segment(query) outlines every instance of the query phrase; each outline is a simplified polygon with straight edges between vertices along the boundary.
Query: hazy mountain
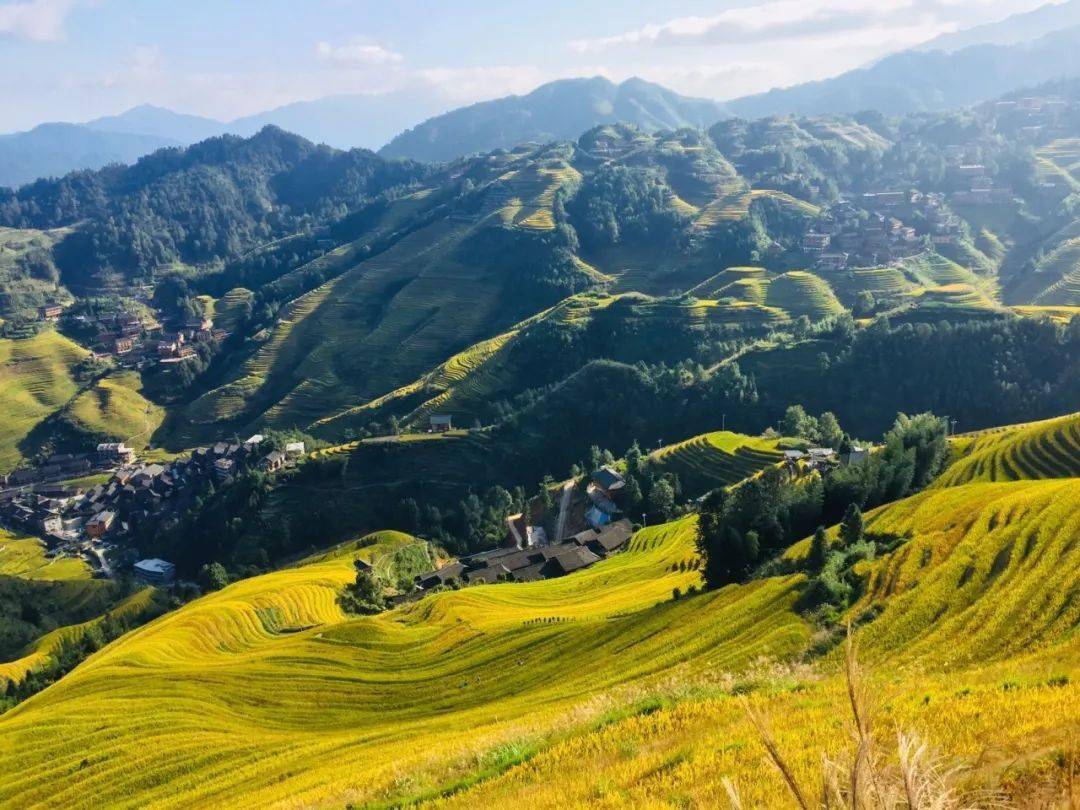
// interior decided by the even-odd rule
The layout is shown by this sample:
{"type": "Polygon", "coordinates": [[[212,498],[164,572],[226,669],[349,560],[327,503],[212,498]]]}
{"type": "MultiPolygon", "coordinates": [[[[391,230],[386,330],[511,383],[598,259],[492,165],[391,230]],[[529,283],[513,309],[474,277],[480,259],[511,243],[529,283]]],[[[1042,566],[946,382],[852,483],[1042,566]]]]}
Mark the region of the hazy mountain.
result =
{"type": "Polygon", "coordinates": [[[937,37],[913,49],[920,51],[938,50],[948,52],[954,52],[970,46],[984,44],[1010,45],[1030,41],[1062,29],[1080,25],[1080,1],[1068,0],[1062,3],[1050,3],[1029,12],[1012,15],[1002,21],[982,25],[937,37]]]}
{"type": "Polygon", "coordinates": [[[523,142],[569,139],[596,125],[617,122],[631,123],[646,131],[684,127],[706,127],[725,115],[723,108],[714,101],[685,97],[658,85],[633,78],[616,85],[604,77],[559,80],[545,84],[525,96],[510,96],[457,109],[429,120],[397,136],[380,151],[383,156],[442,162],[463,155],[510,147],[523,142]]]}
{"type": "Polygon", "coordinates": [[[834,78],[771,91],[727,102],[725,106],[734,114],[749,118],[780,114],[806,114],[850,113],[870,109],[892,114],[969,106],[1023,87],[1054,79],[1080,75],[1080,25],[1050,34],[1029,42],[1011,45],[977,45],[951,53],[940,51],[907,51],[884,59],[869,67],[851,71],[834,78]]]}
{"type": "Polygon", "coordinates": [[[0,187],[15,187],[42,177],[61,176],[78,169],[96,169],[111,163],[130,163],[150,152],[163,147],[181,145],[180,140],[160,136],[122,132],[100,132],[83,125],[60,123],[41,124],[29,131],[0,136],[0,187]]]}
{"type": "Polygon", "coordinates": [[[223,133],[227,126],[222,122],[200,116],[178,113],[165,108],[145,104],[130,109],[117,115],[103,117],[87,122],[84,126],[95,131],[149,135],[184,143],[192,143],[223,133]]]}
{"type": "Polygon", "coordinates": [[[340,148],[359,147],[377,149],[403,130],[431,116],[444,112],[448,105],[434,93],[402,91],[380,95],[340,95],[293,103],[268,111],[237,119],[224,126],[229,132],[245,136],[255,133],[268,124],[296,133],[316,143],[323,143],[340,148]]]}

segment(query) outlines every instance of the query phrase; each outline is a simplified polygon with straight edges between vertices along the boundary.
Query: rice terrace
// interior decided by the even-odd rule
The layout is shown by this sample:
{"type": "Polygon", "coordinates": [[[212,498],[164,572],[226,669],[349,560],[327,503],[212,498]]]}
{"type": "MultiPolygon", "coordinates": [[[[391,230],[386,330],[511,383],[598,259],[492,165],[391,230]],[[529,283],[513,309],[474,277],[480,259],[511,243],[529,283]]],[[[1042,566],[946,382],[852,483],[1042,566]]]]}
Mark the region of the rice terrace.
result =
{"type": "Polygon", "coordinates": [[[797,810],[1066,810],[1080,800],[1080,0],[916,3],[677,0],[652,9],[600,0],[506,11],[493,5],[311,0],[300,17],[289,4],[0,1],[0,80],[8,94],[0,126],[0,808],[793,808],[797,810]]]}

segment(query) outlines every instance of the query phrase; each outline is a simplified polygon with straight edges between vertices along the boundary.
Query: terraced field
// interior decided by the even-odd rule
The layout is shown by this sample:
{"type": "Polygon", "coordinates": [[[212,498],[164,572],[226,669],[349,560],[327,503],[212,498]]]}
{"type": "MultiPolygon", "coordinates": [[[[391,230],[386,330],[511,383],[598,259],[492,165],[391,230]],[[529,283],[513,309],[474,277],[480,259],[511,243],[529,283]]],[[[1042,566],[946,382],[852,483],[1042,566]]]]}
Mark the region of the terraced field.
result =
{"type": "Polygon", "coordinates": [[[1080,477],[1080,413],[1025,425],[996,429],[958,438],[953,441],[954,460],[934,485],[941,487],[954,486],[975,481],[1004,481],[1080,477]]]}
{"type": "Polygon", "coordinates": [[[7,472],[19,465],[23,458],[17,446],[38,423],[59,409],[76,394],[78,386],[72,376],[72,368],[88,354],[86,350],[54,331],[47,330],[30,339],[22,340],[0,339],[0,420],[0,472],[7,472]]]}
{"type": "Polygon", "coordinates": [[[720,298],[720,291],[733,284],[744,284],[751,281],[763,282],[767,281],[768,273],[764,268],[756,267],[729,267],[705,280],[688,291],[692,295],[701,298],[720,298]]]}
{"type": "Polygon", "coordinates": [[[843,308],[829,284],[820,277],[806,271],[791,271],[774,278],[769,282],[766,298],[767,305],[786,312],[792,319],[805,315],[812,320],[816,320],[843,312],[843,308]]]}
{"type": "Polygon", "coordinates": [[[1036,167],[1040,182],[1055,182],[1063,184],[1073,191],[1080,190],[1080,139],[1071,138],[1067,139],[1058,139],[1036,150],[1037,161],[1036,167]]]}
{"type": "Polygon", "coordinates": [[[751,193],[748,185],[742,180],[738,179],[722,185],[717,188],[717,197],[701,207],[697,216],[694,220],[693,226],[696,231],[707,231],[721,223],[741,220],[748,214],[751,197],[751,193]]]}
{"type": "Polygon", "coordinates": [[[0,528],[0,576],[13,576],[28,579],[60,581],[78,579],[89,579],[91,575],[90,569],[82,559],[66,557],[52,560],[46,557],[44,544],[39,538],[19,534],[0,528]]]}
{"type": "Polygon", "coordinates": [[[1037,318],[1046,318],[1059,323],[1067,324],[1075,317],[1080,314],[1080,306],[1014,306],[1010,308],[1020,315],[1037,318]]]}
{"type": "Polygon", "coordinates": [[[165,416],[164,409],[143,397],[141,377],[137,372],[127,371],[103,378],[74,398],[65,411],[65,416],[78,429],[103,441],[123,441],[138,450],[146,446],[155,430],[160,426],[165,416]]]}
{"type": "Polygon", "coordinates": [[[140,803],[264,805],[277,802],[309,804],[382,801],[439,792],[514,746],[533,746],[599,720],[612,702],[592,698],[631,680],[656,679],[677,669],[740,666],[761,653],[789,653],[806,642],[806,625],[784,609],[794,596],[790,579],[705,595],[691,602],[671,601],[671,588],[691,585],[699,574],[676,568],[693,557],[692,522],[684,521],[639,533],[628,552],[567,579],[530,584],[487,586],[440,594],[377,617],[348,619],[334,602],[338,589],[352,578],[351,559],[345,557],[240,582],[133,632],[97,655],[57,685],[0,718],[0,734],[8,743],[0,753],[0,802],[124,803],[137,796],[140,803]],[[144,741],[151,737],[170,756],[148,755],[144,741]],[[66,727],[63,736],[44,731],[57,722],[66,727]]]}
{"type": "Polygon", "coordinates": [[[553,209],[555,197],[560,189],[580,182],[581,176],[577,170],[563,161],[553,161],[548,165],[531,165],[523,169],[512,171],[505,176],[493,191],[506,201],[497,213],[503,224],[536,231],[549,231],[554,229],[553,209]]]}
{"type": "Polygon", "coordinates": [[[254,293],[246,288],[238,287],[229,291],[220,299],[215,302],[213,319],[215,327],[231,332],[235,329],[247,306],[254,301],[254,293]]]}
{"type": "Polygon", "coordinates": [[[750,476],[783,459],[777,440],[763,439],[726,431],[718,431],[693,438],[655,451],[648,456],[649,462],[662,472],[672,472],[677,474],[686,496],[695,497],[713,488],[730,485],[750,476]]]}
{"type": "Polygon", "coordinates": [[[1047,286],[1033,299],[1032,303],[1039,305],[1080,306],[1080,238],[1066,240],[1049,254],[1036,268],[1039,275],[1047,286]]]}
{"type": "Polygon", "coordinates": [[[828,279],[840,296],[846,301],[854,302],[860,292],[869,292],[877,299],[898,299],[915,289],[915,285],[896,267],[880,267],[853,270],[845,273],[829,274],[828,279]]]}
{"type": "Polygon", "coordinates": [[[411,234],[385,253],[364,262],[297,301],[267,343],[250,360],[233,381],[196,402],[192,410],[194,419],[209,421],[241,417],[250,421],[262,413],[267,424],[282,426],[307,426],[333,413],[391,392],[446,360],[456,348],[490,336],[501,315],[500,301],[509,280],[493,277],[493,271],[457,261],[454,251],[471,231],[472,224],[442,220],[411,234]]]}
{"type": "MultiPolygon", "coordinates": [[[[48,633],[29,646],[20,657],[12,661],[0,664],[0,683],[21,681],[28,673],[39,667],[66,642],[72,642],[81,639],[87,631],[104,621],[104,616],[99,616],[86,622],[59,628],[48,633]]],[[[153,588],[144,588],[123,600],[112,609],[111,616],[120,617],[138,613],[149,606],[153,592],[153,588]]],[[[93,585],[102,584],[94,580],[93,585]]]]}
{"type": "MultiPolygon", "coordinates": [[[[1067,778],[1043,752],[1073,750],[1080,719],[1077,642],[1071,628],[1080,617],[1074,582],[1080,547],[1075,543],[1080,517],[1068,505],[1080,496],[1080,484],[1076,480],[972,485],[920,495],[869,515],[867,531],[910,538],[900,549],[868,566],[869,592],[849,613],[853,618],[873,607],[881,614],[857,631],[861,659],[870,672],[866,686],[879,746],[892,753],[898,729],[916,733],[953,763],[978,763],[965,785],[977,791],[1007,773],[1006,806],[1026,806],[1036,788],[1024,778],[1067,778]]],[[[750,705],[767,718],[772,734],[795,778],[811,796],[821,795],[821,756],[851,755],[844,682],[824,665],[816,675],[798,668],[763,668],[733,679],[683,682],[667,693],[637,693],[636,709],[583,735],[573,735],[499,776],[482,781],[441,804],[450,807],[579,806],[730,806],[724,778],[731,778],[745,807],[794,807],[759,739],[735,694],[747,694],[750,705]]]]}
{"type": "Polygon", "coordinates": [[[900,269],[913,281],[923,286],[932,287],[960,284],[976,286],[982,283],[971,271],[937,253],[926,253],[906,258],[900,262],[900,269]]]}
{"type": "Polygon", "coordinates": [[[971,284],[954,283],[937,286],[933,286],[915,290],[909,293],[909,299],[915,303],[919,312],[923,314],[936,311],[949,312],[960,310],[990,313],[1001,310],[1000,306],[971,284]]]}
{"type": "MultiPolygon", "coordinates": [[[[693,516],[638,532],[626,552],[566,578],[529,584],[482,586],[436,594],[376,617],[346,618],[335,602],[336,591],[351,579],[354,547],[344,546],[322,561],[239,582],[121,638],[58,683],[0,718],[0,803],[231,805],[249,806],[432,803],[441,806],[724,806],[726,777],[733,779],[745,806],[782,806],[786,795],[779,775],[762,764],[763,750],[736,694],[767,715],[795,777],[818,792],[822,753],[835,756],[850,746],[843,722],[846,694],[832,655],[812,665],[792,663],[810,641],[811,628],[792,609],[802,577],[768,578],[674,601],[671,590],[696,583],[693,516]]],[[[1080,724],[1074,571],[1080,566],[1078,480],[969,484],[932,490],[868,514],[867,529],[873,535],[906,538],[897,550],[865,565],[866,593],[849,615],[879,614],[857,630],[863,658],[871,664],[876,724],[887,749],[897,729],[916,729],[950,757],[981,764],[977,778],[994,778],[1026,752],[1047,752],[1045,767],[1080,724]]]]}
{"type": "Polygon", "coordinates": [[[816,217],[820,214],[820,207],[812,203],[797,198],[785,192],[767,189],[752,189],[751,194],[751,200],[767,199],[775,201],[781,205],[805,216],[816,217]]]}

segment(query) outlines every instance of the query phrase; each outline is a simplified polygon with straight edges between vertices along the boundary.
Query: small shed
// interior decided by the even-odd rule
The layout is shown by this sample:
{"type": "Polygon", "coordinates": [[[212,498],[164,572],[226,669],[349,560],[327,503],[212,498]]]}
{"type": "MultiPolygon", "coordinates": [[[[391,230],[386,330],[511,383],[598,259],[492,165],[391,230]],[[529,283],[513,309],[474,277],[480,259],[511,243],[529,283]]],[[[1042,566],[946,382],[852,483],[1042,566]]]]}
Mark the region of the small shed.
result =
{"type": "Polygon", "coordinates": [[[430,416],[430,427],[433,432],[446,432],[452,430],[452,416],[447,414],[434,414],[430,416]]]}

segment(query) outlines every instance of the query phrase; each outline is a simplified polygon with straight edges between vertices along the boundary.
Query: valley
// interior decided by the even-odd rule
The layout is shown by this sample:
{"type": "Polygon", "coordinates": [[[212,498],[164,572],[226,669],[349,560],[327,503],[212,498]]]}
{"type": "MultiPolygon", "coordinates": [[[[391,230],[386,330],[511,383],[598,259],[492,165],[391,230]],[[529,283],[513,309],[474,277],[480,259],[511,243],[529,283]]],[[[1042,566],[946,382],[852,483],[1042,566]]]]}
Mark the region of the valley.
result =
{"type": "MultiPolygon", "coordinates": [[[[0,807],[818,807],[876,810],[1075,806],[1080,676],[1080,79],[1070,78],[1072,30],[1050,31],[1066,7],[1019,18],[1031,37],[1015,42],[991,24],[940,37],[938,49],[902,51],[844,75],[718,104],[638,79],[559,79],[528,92],[441,111],[374,150],[327,146],[273,124],[284,119],[327,133],[337,126],[319,98],[227,122],[148,107],[74,126],[73,143],[161,147],[0,189],[0,807]]],[[[358,37],[344,46],[318,41],[315,56],[352,79],[371,68],[421,81],[402,54],[358,37]]],[[[678,25],[569,46],[580,54],[686,35],[678,25]]],[[[346,113],[377,101],[345,94],[330,106],[346,113]]],[[[67,166],[70,155],[33,155],[41,165],[67,166]]]]}

